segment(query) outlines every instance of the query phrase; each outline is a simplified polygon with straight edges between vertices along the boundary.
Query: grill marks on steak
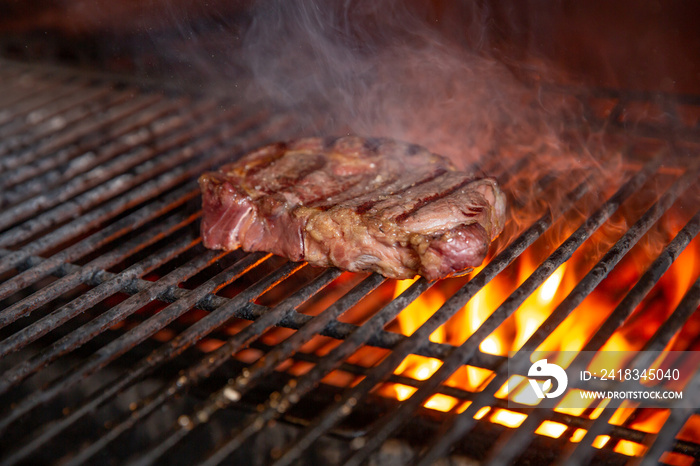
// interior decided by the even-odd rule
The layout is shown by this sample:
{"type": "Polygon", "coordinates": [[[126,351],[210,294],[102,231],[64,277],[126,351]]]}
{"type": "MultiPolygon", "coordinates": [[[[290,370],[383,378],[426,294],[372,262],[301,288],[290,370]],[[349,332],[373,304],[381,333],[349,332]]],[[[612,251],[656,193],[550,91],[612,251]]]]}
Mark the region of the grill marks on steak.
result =
{"type": "Polygon", "coordinates": [[[420,175],[415,178],[408,176],[398,183],[394,183],[381,193],[376,193],[373,195],[368,195],[358,201],[364,201],[356,207],[357,213],[362,214],[368,212],[379,203],[392,196],[398,196],[402,199],[405,192],[409,189],[432,181],[447,171],[444,167],[435,167],[434,172],[426,176],[420,175]],[[368,198],[368,200],[363,200],[368,198]]]}
{"type": "Polygon", "coordinates": [[[426,206],[432,202],[436,201],[449,195],[472,182],[472,177],[464,180],[455,186],[443,191],[432,194],[425,198],[421,199],[408,210],[403,212],[396,217],[396,222],[401,222],[405,220],[420,209],[426,206]]]}
{"type": "Polygon", "coordinates": [[[337,139],[308,138],[291,143],[266,146],[213,173],[202,175],[200,182],[203,194],[203,211],[202,232],[205,246],[217,249],[263,250],[316,265],[335,266],[352,271],[374,271],[393,278],[410,278],[419,273],[429,279],[440,278],[480,264],[486,255],[490,242],[502,231],[505,214],[504,196],[492,178],[475,179],[471,174],[456,171],[445,158],[431,153],[422,147],[386,139],[366,139],[355,137],[345,137],[337,139]]]}

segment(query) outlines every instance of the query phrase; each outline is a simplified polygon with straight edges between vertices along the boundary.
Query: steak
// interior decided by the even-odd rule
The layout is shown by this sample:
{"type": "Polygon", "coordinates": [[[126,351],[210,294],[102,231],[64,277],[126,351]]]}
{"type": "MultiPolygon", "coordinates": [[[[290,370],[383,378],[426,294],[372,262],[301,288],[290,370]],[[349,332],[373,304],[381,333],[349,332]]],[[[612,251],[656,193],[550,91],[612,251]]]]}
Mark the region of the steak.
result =
{"type": "Polygon", "coordinates": [[[211,249],[263,251],[319,266],[334,266],[354,272],[377,272],[387,277],[400,279],[411,278],[418,274],[432,280],[463,272],[482,263],[492,240],[502,232],[505,220],[505,197],[494,179],[457,171],[447,159],[419,146],[386,139],[371,139],[350,136],[334,139],[311,138],[265,146],[214,172],[203,174],[199,180],[203,196],[202,236],[204,245],[211,249]]]}

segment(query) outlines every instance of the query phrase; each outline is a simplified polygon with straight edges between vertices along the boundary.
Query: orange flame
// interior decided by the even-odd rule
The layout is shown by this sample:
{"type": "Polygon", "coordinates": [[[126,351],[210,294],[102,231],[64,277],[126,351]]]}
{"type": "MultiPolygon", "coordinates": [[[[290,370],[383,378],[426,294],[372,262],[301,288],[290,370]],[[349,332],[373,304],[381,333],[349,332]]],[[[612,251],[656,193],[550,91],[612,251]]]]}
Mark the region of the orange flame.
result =
{"type": "MultiPolygon", "coordinates": [[[[519,350],[605,252],[600,243],[613,244],[622,232],[615,226],[619,219],[612,219],[608,229],[603,228],[579,248],[570,260],[560,266],[520,305],[518,309],[481,343],[479,349],[485,353],[506,356],[508,352],[519,350]]],[[[550,352],[559,351],[577,352],[583,348],[655,258],[643,242],[632,250],[597,288],[547,337],[537,350],[550,352]]],[[[674,309],[700,273],[700,240],[695,239],[682,253],[642,302],[601,348],[606,351],[624,351],[639,350],[674,309]]],[[[535,243],[510,266],[480,290],[457,314],[431,334],[430,341],[459,345],[466,341],[518,286],[530,276],[545,256],[542,246],[535,243]]],[[[449,297],[438,284],[422,295],[399,315],[396,322],[401,333],[409,336],[433,314],[449,297]]],[[[669,410],[641,408],[625,403],[612,416],[610,423],[652,433],[659,431],[669,415],[669,410]]],[[[473,392],[481,390],[493,377],[492,371],[475,367],[463,366],[446,381],[445,385],[473,392]]],[[[396,375],[421,380],[429,378],[442,365],[440,360],[410,354],[395,371],[396,375]]],[[[514,428],[522,424],[527,415],[515,411],[485,407],[478,411],[474,418],[488,417],[491,422],[514,428]]],[[[595,420],[608,403],[594,401],[586,408],[574,409],[565,407],[567,397],[576,396],[575,390],[570,390],[554,411],[595,420]]],[[[425,408],[444,412],[465,410],[468,404],[448,395],[436,394],[423,403],[425,408]]],[[[643,456],[647,446],[626,440],[618,440],[612,447],[614,451],[629,456],[643,456]]],[[[539,435],[560,438],[568,431],[568,425],[544,420],[536,430],[539,435]]],[[[398,384],[386,384],[379,393],[405,401],[417,388],[398,384]]],[[[518,402],[518,389],[526,380],[515,375],[494,395],[501,399],[509,395],[518,402]]],[[[671,341],[667,349],[686,349],[692,339],[681,332],[671,341]]],[[[586,429],[575,429],[566,434],[570,442],[579,442],[586,434],[586,429]]],[[[593,447],[602,448],[611,440],[609,436],[601,435],[594,440],[593,447]]],[[[411,285],[412,280],[397,281],[395,297],[411,285]]],[[[608,359],[597,364],[620,366],[626,361],[608,359]]],[[[549,253],[559,242],[548,237],[549,253]]],[[[555,361],[567,366],[572,361],[555,361]]]]}

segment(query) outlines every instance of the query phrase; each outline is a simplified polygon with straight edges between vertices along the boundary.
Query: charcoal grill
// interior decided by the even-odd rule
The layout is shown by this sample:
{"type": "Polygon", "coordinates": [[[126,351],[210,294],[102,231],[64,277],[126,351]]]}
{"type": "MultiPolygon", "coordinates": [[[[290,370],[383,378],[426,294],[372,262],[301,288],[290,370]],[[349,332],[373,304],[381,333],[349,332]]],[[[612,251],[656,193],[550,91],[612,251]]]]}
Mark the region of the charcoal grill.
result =
{"type": "MultiPolygon", "coordinates": [[[[645,446],[642,464],[700,459],[700,442],[677,434],[695,418],[692,408],[674,409],[657,434],[609,423],[613,408],[594,418],[523,406],[514,410],[528,416],[517,428],[504,427],[479,413],[508,407],[495,393],[508,377],[507,358],[482,351],[479,345],[631,198],[642,197],[652,179],[663,178],[667,183],[614,244],[610,245],[510,361],[524,365],[523,352],[535,349],[594,291],[661,219],[682,202],[683,223],[658,250],[643,274],[623,294],[614,310],[583,348],[596,352],[644,299],[700,230],[697,202],[699,122],[682,118],[677,108],[700,106],[698,97],[599,90],[578,94],[576,88],[544,87],[543,93],[577,98],[588,126],[612,134],[625,154],[625,178],[563,239],[549,248],[535,269],[461,345],[432,342],[429,337],[540,239],[563,223],[596,184],[585,171],[565,179],[546,175],[537,180],[536,193],[562,193],[559,208],[549,210],[511,200],[513,209],[533,209],[532,221],[515,227],[483,268],[465,278],[450,279],[451,292],[445,303],[409,336],[390,327],[406,306],[439,285],[420,279],[394,299],[394,282],[379,276],[316,269],[261,253],[206,251],[197,232],[200,210],[196,176],[263,143],[305,135],[291,113],[257,105],[247,97],[161,90],[146,83],[53,67],[0,62],[0,328],[1,464],[130,462],[134,464],[351,464],[430,464],[511,463],[626,463],[632,459],[614,447],[625,441],[645,446]],[[464,364],[494,372],[491,381],[474,392],[443,383],[464,364]],[[441,360],[441,368],[423,381],[393,372],[409,354],[441,360]],[[641,102],[663,107],[666,121],[625,120],[627,106],[641,102]],[[385,384],[401,384],[417,390],[401,403],[378,392],[385,384]],[[460,401],[446,414],[423,406],[437,392],[460,401]],[[565,425],[566,434],[556,439],[534,433],[545,420],[565,425]],[[579,442],[569,440],[576,429],[586,430],[579,442]],[[610,437],[604,447],[593,445],[601,434],[610,437]],[[350,358],[364,350],[374,358],[350,358]],[[592,103],[610,103],[605,113],[592,103]],[[310,341],[324,342],[309,351],[310,341]]],[[[690,321],[700,302],[700,280],[695,280],[674,310],[644,343],[644,349],[662,349],[690,321]]],[[[477,168],[496,174],[506,189],[532,160],[525,154],[503,166],[492,162],[477,168]]],[[[687,391],[697,404],[697,389],[687,391]]],[[[698,388],[698,373],[690,384],[698,388]]]]}

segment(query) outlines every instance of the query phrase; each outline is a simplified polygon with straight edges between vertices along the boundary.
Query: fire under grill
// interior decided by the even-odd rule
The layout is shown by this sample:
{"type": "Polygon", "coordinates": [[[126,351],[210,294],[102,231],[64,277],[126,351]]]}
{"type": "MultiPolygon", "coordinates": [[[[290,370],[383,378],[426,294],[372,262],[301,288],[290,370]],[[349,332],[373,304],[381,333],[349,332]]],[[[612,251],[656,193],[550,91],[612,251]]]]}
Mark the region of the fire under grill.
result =
{"type": "Polygon", "coordinates": [[[699,194],[700,98],[600,90],[578,94],[575,89],[549,88],[541,92],[578,101],[589,132],[605,132],[607,148],[622,159],[600,155],[601,172],[614,165],[622,176],[602,186],[587,170],[573,170],[566,176],[543,173],[528,179],[538,155],[526,152],[503,163],[490,160],[475,168],[497,176],[510,198],[511,220],[485,265],[465,276],[436,282],[387,280],[380,276],[314,268],[261,253],[206,251],[198,233],[200,205],[196,176],[264,143],[306,135],[292,114],[228,97],[165,91],[143,84],[54,68],[3,62],[0,67],[0,397],[0,460],[3,465],[47,463],[218,464],[468,464],[630,462],[688,464],[700,459],[699,372],[688,383],[685,398],[662,409],[593,406],[574,413],[546,400],[549,409],[510,406],[500,392],[509,377],[508,363],[525,374],[530,364],[524,353],[546,346],[558,349],[695,350],[698,344],[700,291],[699,194]],[[527,180],[529,196],[517,195],[527,180]],[[549,207],[535,199],[557,199],[549,207]]]}

